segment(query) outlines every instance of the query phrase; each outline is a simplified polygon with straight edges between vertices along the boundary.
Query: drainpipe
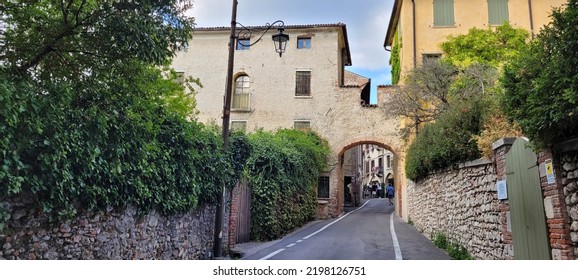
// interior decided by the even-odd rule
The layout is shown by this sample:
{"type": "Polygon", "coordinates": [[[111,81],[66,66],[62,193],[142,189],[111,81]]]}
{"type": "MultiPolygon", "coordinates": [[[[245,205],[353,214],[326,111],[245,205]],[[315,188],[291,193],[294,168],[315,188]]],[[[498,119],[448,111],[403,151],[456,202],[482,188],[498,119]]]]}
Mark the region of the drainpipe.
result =
{"type": "Polygon", "coordinates": [[[415,2],[416,1],[412,0],[412,15],[413,27],[412,25],[413,33],[413,65],[415,69],[417,66],[417,59],[416,40],[416,13],[415,2]]]}
{"type": "Polygon", "coordinates": [[[531,38],[534,39],[534,27],[533,20],[532,5],[532,1],[530,0],[528,0],[529,12],[530,26],[531,38]]]}

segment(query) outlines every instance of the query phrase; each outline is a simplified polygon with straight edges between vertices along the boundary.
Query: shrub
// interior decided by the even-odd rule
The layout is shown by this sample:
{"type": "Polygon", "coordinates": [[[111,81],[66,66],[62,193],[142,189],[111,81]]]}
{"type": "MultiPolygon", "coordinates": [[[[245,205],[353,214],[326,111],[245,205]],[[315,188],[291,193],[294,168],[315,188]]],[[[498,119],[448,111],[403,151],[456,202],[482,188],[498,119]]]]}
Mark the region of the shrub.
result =
{"type": "Polygon", "coordinates": [[[253,240],[274,240],[315,218],[316,207],[315,184],[320,171],[324,168],[329,150],[325,141],[313,133],[294,130],[281,130],[274,133],[259,131],[249,136],[253,147],[253,152],[247,162],[246,170],[252,189],[251,232],[253,240]]]}
{"type": "Polygon", "coordinates": [[[505,90],[501,98],[501,103],[507,116],[511,119],[519,123],[526,136],[537,146],[546,146],[578,136],[578,57],[576,53],[578,45],[578,1],[570,0],[564,8],[555,8],[552,13],[552,22],[541,30],[536,39],[531,43],[530,48],[506,67],[502,80],[505,90]]]}
{"type": "Polygon", "coordinates": [[[479,158],[480,154],[475,141],[471,137],[480,133],[482,128],[485,103],[481,100],[470,100],[459,104],[456,104],[443,113],[436,122],[427,124],[409,147],[407,154],[405,167],[406,175],[410,180],[418,180],[424,177],[431,172],[451,167],[459,163],[479,158]]]}

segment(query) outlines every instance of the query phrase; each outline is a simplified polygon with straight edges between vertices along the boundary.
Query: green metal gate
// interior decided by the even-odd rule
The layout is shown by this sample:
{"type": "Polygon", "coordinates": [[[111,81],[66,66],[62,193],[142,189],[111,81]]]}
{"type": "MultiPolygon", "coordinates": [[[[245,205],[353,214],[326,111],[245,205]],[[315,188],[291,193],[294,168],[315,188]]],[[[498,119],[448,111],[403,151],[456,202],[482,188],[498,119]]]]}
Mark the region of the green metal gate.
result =
{"type": "Polygon", "coordinates": [[[513,243],[515,259],[551,259],[544,206],[536,155],[528,146],[528,142],[522,138],[518,138],[514,143],[511,149],[506,155],[506,170],[513,243]]]}

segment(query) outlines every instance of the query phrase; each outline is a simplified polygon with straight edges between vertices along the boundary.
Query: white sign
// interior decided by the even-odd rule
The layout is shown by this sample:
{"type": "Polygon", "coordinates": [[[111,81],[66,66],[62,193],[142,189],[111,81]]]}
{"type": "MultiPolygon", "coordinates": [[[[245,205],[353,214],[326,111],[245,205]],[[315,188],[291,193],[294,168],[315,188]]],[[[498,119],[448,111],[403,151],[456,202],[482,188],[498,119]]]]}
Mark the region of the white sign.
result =
{"type": "Polygon", "coordinates": [[[498,182],[497,180],[496,186],[497,190],[498,198],[499,199],[503,200],[508,198],[507,191],[507,185],[506,180],[499,180],[498,182]]]}
{"type": "Polygon", "coordinates": [[[553,165],[551,159],[545,161],[545,165],[547,181],[548,184],[554,184],[555,182],[555,178],[553,169],[553,165]]]}

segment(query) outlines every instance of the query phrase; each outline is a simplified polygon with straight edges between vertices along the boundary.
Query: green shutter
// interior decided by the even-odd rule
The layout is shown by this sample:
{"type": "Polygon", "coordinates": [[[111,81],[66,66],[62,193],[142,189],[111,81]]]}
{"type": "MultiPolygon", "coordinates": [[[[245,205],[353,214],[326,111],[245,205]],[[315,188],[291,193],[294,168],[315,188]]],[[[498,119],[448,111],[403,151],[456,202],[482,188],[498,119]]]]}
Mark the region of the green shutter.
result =
{"type": "Polygon", "coordinates": [[[509,20],[508,0],[488,0],[488,4],[489,24],[492,25],[500,25],[509,20]]]}
{"type": "Polygon", "coordinates": [[[434,0],[434,26],[455,26],[454,13],[454,0],[434,0]]]}

